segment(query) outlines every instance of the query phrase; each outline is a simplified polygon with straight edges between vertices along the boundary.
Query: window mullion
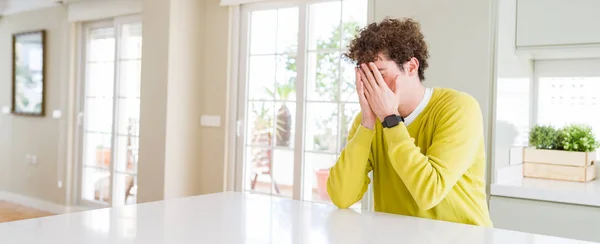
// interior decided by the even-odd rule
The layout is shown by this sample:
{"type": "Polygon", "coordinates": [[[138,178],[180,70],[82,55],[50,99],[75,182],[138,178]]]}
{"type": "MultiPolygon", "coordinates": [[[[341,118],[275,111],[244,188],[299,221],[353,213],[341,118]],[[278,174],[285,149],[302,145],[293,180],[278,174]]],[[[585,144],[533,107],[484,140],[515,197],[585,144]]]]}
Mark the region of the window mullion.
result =
{"type": "Polygon", "coordinates": [[[303,200],[304,198],[303,194],[304,188],[303,182],[304,170],[304,151],[305,147],[304,143],[305,135],[305,115],[306,95],[305,86],[307,61],[306,57],[307,53],[307,36],[308,30],[307,26],[308,4],[304,3],[299,6],[298,47],[296,61],[296,80],[295,84],[296,88],[296,110],[294,154],[294,181],[292,198],[296,200],[303,200]]]}
{"type": "Polygon", "coordinates": [[[114,76],[113,81],[113,111],[111,141],[112,142],[111,149],[110,179],[109,193],[110,195],[110,206],[114,206],[116,193],[114,192],[116,180],[115,173],[116,169],[115,164],[117,163],[118,139],[117,133],[119,127],[118,122],[119,112],[119,108],[120,80],[119,60],[121,48],[121,29],[122,25],[115,22],[114,26],[115,30],[115,41],[114,66],[113,72],[114,76]]]}

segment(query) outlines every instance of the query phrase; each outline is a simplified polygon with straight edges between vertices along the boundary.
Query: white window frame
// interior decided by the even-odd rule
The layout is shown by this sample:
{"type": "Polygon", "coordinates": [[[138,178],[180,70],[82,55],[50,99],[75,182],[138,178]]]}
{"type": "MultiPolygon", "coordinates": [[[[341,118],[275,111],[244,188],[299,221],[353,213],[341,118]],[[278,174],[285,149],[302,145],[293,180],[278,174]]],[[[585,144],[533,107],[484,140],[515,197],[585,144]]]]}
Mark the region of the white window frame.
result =
{"type": "MultiPolygon", "coordinates": [[[[233,41],[230,45],[230,56],[231,60],[230,71],[230,85],[229,98],[236,98],[229,104],[228,139],[228,148],[232,149],[228,155],[228,170],[227,189],[242,192],[244,183],[244,168],[243,155],[245,144],[245,133],[246,129],[245,116],[247,105],[246,97],[242,95],[246,93],[247,57],[249,42],[248,15],[251,11],[290,7],[299,7],[299,20],[298,47],[296,59],[297,68],[296,85],[296,101],[304,101],[305,93],[305,73],[300,71],[306,71],[307,42],[308,18],[306,6],[310,4],[333,1],[335,0],[287,0],[256,3],[234,6],[230,7],[230,20],[233,24],[230,29],[230,34],[233,41]]],[[[304,154],[305,102],[296,102],[296,109],[295,123],[294,173],[293,200],[303,200],[303,181],[304,165],[302,165],[304,154]]],[[[362,210],[373,210],[373,204],[372,183],[361,202],[362,210]]],[[[374,21],[374,0],[368,0],[367,17],[368,24],[374,21]]],[[[368,177],[372,178],[372,171],[368,177]]]]}
{"type": "MultiPolygon", "coordinates": [[[[107,204],[84,199],[82,195],[84,160],[84,136],[85,118],[84,118],[86,102],[87,72],[87,57],[88,50],[87,35],[89,29],[107,27],[114,27],[116,40],[115,48],[114,71],[114,89],[113,93],[118,94],[119,87],[118,82],[120,78],[119,68],[120,48],[121,26],[128,24],[134,24],[139,23],[143,24],[141,14],[116,17],[107,20],[93,21],[78,24],[78,39],[79,45],[78,52],[77,77],[76,92],[77,96],[76,111],[76,124],[75,135],[76,141],[74,149],[76,162],[74,168],[75,172],[74,185],[71,189],[75,198],[75,204],[92,207],[101,207],[122,205],[124,204],[114,204],[114,200],[107,204]]],[[[111,150],[111,163],[109,169],[111,173],[109,191],[111,195],[111,199],[114,199],[114,194],[113,186],[115,183],[115,174],[114,163],[116,160],[115,150],[111,150]]],[[[118,111],[117,110],[118,106],[117,101],[113,101],[113,128],[112,126],[113,135],[116,134],[118,123],[116,123],[118,111]]],[[[111,142],[113,147],[118,144],[118,137],[112,137],[111,142]]],[[[115,94],[114,99],[117,100],[117,96],[115,94]]],[[[136,171],[135,176],[138,176],[136,171]]]]}

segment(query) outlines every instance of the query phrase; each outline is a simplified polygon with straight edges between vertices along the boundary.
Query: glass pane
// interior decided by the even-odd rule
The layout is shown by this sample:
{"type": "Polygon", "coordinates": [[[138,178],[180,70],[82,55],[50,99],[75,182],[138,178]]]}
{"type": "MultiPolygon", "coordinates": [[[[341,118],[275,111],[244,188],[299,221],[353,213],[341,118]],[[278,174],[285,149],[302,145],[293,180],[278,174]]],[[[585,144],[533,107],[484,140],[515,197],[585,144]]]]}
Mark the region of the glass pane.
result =
{"type": "Polygon", "coordinates": [[[277,109],[276,124],[275,133],[277,134],[274,138],[276,147],[294,148],[295,133],[295,129],[296,109],[295,103],[288,102],[284,103],[279,102],[275,105],[277,109]]]}
{"type": "Polygon", "coordinates": [[[305,191],[304,194],[304,199],[308,201],[321,202],[329,202],[331,201],[327,192],[327,180],[329,176],[329,170],[335,163],[337,159],[337,155],[333,154],[305,153],[305,172],[303,182],[305,191]]]}
{"type": "Polygon", "coordinates": [[[135,193],[134,186],[136,186],[136,176],[128,174],[116,173],[115,176],[115,184],[114,189],[115,193],[115,200],[112,205],[118,205],[135,204],[136,202],[136,198],[134,194],[135,193]]]}
{"type": "Polygon", "coordinates": [[[341,46],[341,35],[340,31],[341,17],[341,1],[332,1],[330,2],[319,3],[310,5],[309,14],[309,21],[308,36],[309,34],[308,50],[335,49],[339,49],[341,46]]]}
{"type": "Polygon", "coordinates": [[[277,100],[292,101],[296,101],[296,88],[295,84],[296,80],[296,54],[287,54],[285,55],[281,55],[277,57],[277,74],[276,79],[277,85],[276,89],[275,96],[277,100]]]}
{"type": "Polygon", "coordinates": [[[260,102],[250,102],[248,106],[247,135],[246,133],[247,140],[247,144],[252,145],[261,145],[263,146],[272,145],[272,134],[274,130],[273,126],[274,120],[274,110],[275,102],[266,102],[262,101],[260,102]]]}
{"type": "Polygon", "coordinates": [[[140,98],[119,98],[118,101],[118,135],[126,135],[137,136],[139,135],[140,113],[140,98]]]}
{"type": "Polygon", "coordinates": [[[276,56],[272,55],[266,56],[253,56],[249,58],[249,77],[248,90],[248,98],[252,100],[273,100],[275,95],[276,61],[276,56]]]}
{"type": "Polygon", "coordinates": [[[342,3],[342,29],[343,41],[342,45],[345,49],[350,42],[358,33],[359,28],[365,27],[367,23],[367,18],[368,0],[344,0],[342,3]]]}
{"type": "Polygon", "coordinates": [[[585,124],[591,126],[597,137],[600,137],[600,113],[594,113],[589,111],[600,111],[600,95],[597,94],[600,89],[600,77],[572,77],[562,78],[540,77],[539,82],[538,109],[538,123],[543,124],[552,125],[556,127],[562,127],[569,124],[585,124]]]}
{"type": "Polygon", "coordinates": [[[340,121],[340,127],[341,125],[340,131],[339,144],[338,142],[339,147],[338,152],[341,152],[346,145],[347,141],[348,133],[356,116],[357,116],[360,111],[360,105],[357,103],[349,103],[345,104],[341,104],[342,110],[340,121]]]}
{"type": "Polygon", "coordinates": [[[114,62],[103,62],[101,63],[87,63],[86,66],[87,71],[86,78],[86,96],[91,97],[112,97],[114,93],[114,62]]]}
{"type": "Polygon", "coordinates": [[[245,168],[246,175],[245,176],[246,181],[245,184],[245,189],[247,190],[265,193],[269,193],[274,192],[273,187],[271,174],[273,165],[273,149],[267,148],[246,147],[245,168]]]}
{"type": "Polygon", "coordinates": [[[277,10],[268,10],[264,11],[256,11],[251,13],[250,34],[250,54],[275,54],[277,49],[276,50],[277,34],[277,27],[278,21],[277,10]]]}
{"type": "Polygon", "coordinates": [[[356,80],[355,65],[342,60],[341,65],[342,63],[341,96],[341,101],[352,102],[358,102],[358,97],[356,93],[356,80]]]}
{"type": "Polygon", "coordinates": [[[101,28],[91,29],[88,34],[88,49],[87,62],[113,62],[115,57],[115,31],[113,27],[109,27],[107,28],[101,28]]]}
{"type": "Polygon", "coordinates": [[[141,59],[142,41],[142,23],[137,23],[135,24],[126,24],[122,25],[121,34],[121,48],[120,53],[121,59],[141,59]]]}
{"type": "Polygon", "coordinates": [[[141,64],[141,60],[128,60],[126,61],[120,61],[119,80],[120,87],[119,88],[119,96],[133,98],[140,97],[140,86],[141,64]]]}
{"type": "Polygon", "coordinates": [[[277,53],[293,53],[297,52],[298,40],[298,8],[289,8],[285,9],[279,9],[278,13],[277,32],[277,53]]]}
{"type": "Polygon", "coordinates": [[[93,168],[88,168],[84,166],[83,171],[82,194],[82,198],[85,200],[107,203],[110,202],[110,179],[111,179],[109,170],[93,168]]]}
{"type": "Polygon", "coordinates": [[[339,89],[340,55],[338,51],[331,53],[309,53],[308,58],[307,81],[306,85],[307,95],[307,100],[312,101],[339,101],[339,89]]]}
{"type": "Polygon", "coordinates": [[[86,105],[85,112],[85,130],[88,131],[95,132],[112,133],[113,104],[113,98],[85,98],[86,105]]]}
{"type": "Polygon", "coordinates": [[[112,138],[110,134],[84,133],[84,155],[83,160],[84,165],[96,167],[100,167],[108,169],[111,163],[111,140],[112,138]]]}
{"type": "Polygon", "coordinates": [[[118,136],[118,140],[116,156],[115,171],[122,173],[128,173],[135,174],[137,171],[138,158],[139,146],[139,138],[132,136],[118,136]]]}
{"type": "MultiPolygon", "coordinates": [[[[294,151],[288,149],[284,150],[276,149],[273,152],[273,183],[273,194],[291,197],[293,193],[294,161],[294,151]]],[[[268,179],[268,177],[264,177],[261,179],[268,179]]]]}
{"type": "Polygon", "coordinates": [[[306,107],[306,111],[311,111],[306,113],[305,150],[310,151],[337,152],[338,124],[338,104],[328,103],[307,103],[306,107]]]}

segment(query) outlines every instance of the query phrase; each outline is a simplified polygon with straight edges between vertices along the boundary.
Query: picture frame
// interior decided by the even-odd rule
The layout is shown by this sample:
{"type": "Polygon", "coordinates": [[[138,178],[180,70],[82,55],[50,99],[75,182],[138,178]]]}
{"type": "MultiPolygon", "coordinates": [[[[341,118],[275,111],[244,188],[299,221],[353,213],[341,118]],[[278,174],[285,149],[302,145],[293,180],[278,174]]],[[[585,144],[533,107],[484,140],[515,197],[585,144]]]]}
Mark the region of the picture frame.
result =
{"type": "Polygon", "coordinates": [[[12,34],[12,48],[13,52],[12,67],[12,114],[24,116],[34,116],[41,117],[45,116],[46,60],[46,30],[31,31],[12,34]]]}

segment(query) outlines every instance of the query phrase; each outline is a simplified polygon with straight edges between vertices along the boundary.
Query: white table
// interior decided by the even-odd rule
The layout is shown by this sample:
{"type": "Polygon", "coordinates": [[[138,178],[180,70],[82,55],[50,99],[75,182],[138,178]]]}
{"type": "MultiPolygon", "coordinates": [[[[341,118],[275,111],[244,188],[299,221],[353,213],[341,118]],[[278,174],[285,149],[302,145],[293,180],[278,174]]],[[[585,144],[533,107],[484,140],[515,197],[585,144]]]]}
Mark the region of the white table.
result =
{"type": "Polygon", "coordinates": [[[442,244],[446,243],[525,244],[582,244],[587,242],[495,229],[491,229],[466,225],[388,214],[368,212],[358,213],[353,210],[339,210],[330,205],[296,201],[274,197],[229,192],[217,194],[199,196],[69,214],[0,224],[0,243],[36,244],[40,243],[49,244],[138,243],[142,244],[233,243],[336,243],[344,244],[355,243],[409,243],[414,244],[427,243],[442,244]]]}

